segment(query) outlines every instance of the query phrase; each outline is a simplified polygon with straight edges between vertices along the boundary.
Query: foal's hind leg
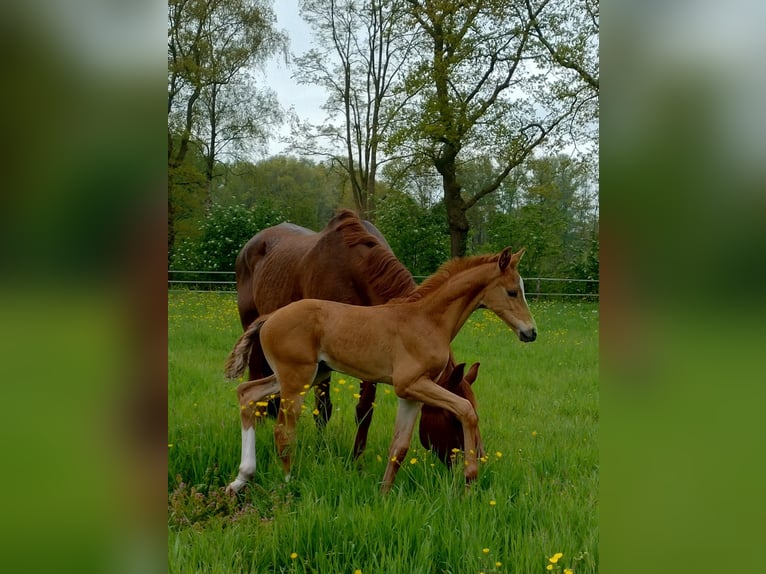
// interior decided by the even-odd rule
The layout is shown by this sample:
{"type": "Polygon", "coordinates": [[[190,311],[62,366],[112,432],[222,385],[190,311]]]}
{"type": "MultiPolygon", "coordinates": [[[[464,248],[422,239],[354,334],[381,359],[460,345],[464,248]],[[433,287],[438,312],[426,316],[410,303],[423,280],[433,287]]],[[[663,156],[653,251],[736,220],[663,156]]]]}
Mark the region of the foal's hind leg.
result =
{"type": "Polygon", "coordinates": [[[296,424],[302,408],[305,396],[305,391],[314,381],[317,371],[317,365],[285,368],[279,371],[281,394],[281,403],[276,425],[274,431],[275,441],[278,453],[282,461],[286,481],[290,480],[291,462],[291,457],[296,438],[296,424]]]}
{"type": "Polygon", "coordinates": [[[226,493],[235,493],[241,489],[254,474],[256,465],[255,430],[253,424],[255,415],[261,407],[256,404],[270,395],[279,392],[279,384],[274,375],[254,381],[248,381],[239,385],[237,391],[240,408],[240,413],[242,428],[242,438],[241,461],[237,478],[227,486],[226,493]]]}

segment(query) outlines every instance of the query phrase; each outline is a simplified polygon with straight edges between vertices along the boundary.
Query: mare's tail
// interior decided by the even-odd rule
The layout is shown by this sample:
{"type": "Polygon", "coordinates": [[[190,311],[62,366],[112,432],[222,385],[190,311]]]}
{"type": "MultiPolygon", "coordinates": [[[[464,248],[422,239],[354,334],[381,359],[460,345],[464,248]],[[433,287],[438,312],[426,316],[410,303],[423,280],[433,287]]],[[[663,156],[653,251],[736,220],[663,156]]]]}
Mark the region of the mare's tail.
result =
{"type": "Polygon", "coordinates": [[[240,336],[225,362],[224,370],[225,376],[229,379],[235,379],[241,376],[244,372],[248,364],[254,345],[258,347],[257,352],[263,352],[260,346],[259,332],[261,328],[270,315],[262,315],[252,322],[242,335],[240,336]]]}

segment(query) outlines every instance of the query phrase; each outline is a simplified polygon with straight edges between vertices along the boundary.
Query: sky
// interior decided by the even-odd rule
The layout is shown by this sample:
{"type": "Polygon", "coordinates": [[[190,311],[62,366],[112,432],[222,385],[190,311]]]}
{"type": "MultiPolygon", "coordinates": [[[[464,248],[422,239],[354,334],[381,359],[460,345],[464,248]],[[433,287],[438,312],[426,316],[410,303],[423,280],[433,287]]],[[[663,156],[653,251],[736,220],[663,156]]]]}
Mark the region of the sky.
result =
{"type": "MultiPolygon", "coordinates": [[[[276,92],[280,103],[286,110],[292,109],[302,120],[309,120],[313,123],[318,123],[324,119],[324,112],[321,108],[327,97],[324,90],[315,86],[298,84],[292,77],[292,72],[285,63],[283,58],[276,58],[269,61],[265,68],[265,84],[276,92]]],[[[284,30],[289,38],[291,54],[298,56],[311,49],[311,36],[310,27],[299,17],[298,0],[279,0],[274,3],[273,9],[277,18],[277,29],[284,30]]],[[[283,140],[289,135],[289,125],[285,124],[281,129],[278,136],[272,139],[268,148],[268,155],[275,155],[286,150],[286,144],[283,140]]]]}

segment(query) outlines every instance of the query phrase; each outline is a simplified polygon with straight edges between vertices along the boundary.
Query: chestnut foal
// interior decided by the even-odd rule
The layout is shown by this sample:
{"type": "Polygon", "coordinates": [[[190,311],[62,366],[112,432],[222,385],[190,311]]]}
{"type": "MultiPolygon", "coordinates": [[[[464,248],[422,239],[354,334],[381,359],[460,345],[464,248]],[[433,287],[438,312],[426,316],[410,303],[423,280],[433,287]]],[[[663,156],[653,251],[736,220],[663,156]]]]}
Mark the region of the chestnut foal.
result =
{"type": "Polygon", "coordinates": [[[314,299],[300,300],[258,318],[238,340],[226,363],[226,375],[233,379],[245,371],[254,343],[259,345],[274,374],[259,380],[243,382],[237,389],[242,421],[242,460],[237,477],[226,490],[236,492],[253,476],[255,469],[255,436],[253,418],[256,403],[278,391],[281,395],[281,406],[275,431],[275,440],[287,481],[291,471],[291,450],[296,438],[296,423],[307,390],[332,369],[358,378],[392,385],[399,401],[393,438],[381,487],[382,492],[389,492],[399,467],[409,448],[415,422],[423,404],[445,409],[456,415],[463,427],[466,484],[477,477],[478,416],[469,400],[460,397],[434,382],[447,366],[450,355],[449,345],[474,310],[483,305],[497,314],[524,343],[534,341],[537,336],[536,325],[527,304],[522,280],[517,268],[525,249],[513,253],[508,247],[498,254],[455,259],[446,263],[407,298],[379,306],[365,307],[314,299]]]}

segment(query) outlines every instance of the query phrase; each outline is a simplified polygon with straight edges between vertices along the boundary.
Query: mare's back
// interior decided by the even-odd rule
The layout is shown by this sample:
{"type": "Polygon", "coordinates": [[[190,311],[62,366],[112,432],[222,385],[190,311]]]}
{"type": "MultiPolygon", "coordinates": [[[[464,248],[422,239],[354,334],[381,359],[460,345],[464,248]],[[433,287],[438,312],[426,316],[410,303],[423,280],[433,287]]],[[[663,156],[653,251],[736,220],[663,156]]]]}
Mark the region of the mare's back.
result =
{"type": "Polygon", "coordinates": [[[319,234],[288,222],[262,230],[247,242],[240,252],[235,263],[238,308],[243,329],[260,315],[269,313],[295,300],[302,298],[300,287],[300,265],[305,254],[311,250],[319,234]]]}

